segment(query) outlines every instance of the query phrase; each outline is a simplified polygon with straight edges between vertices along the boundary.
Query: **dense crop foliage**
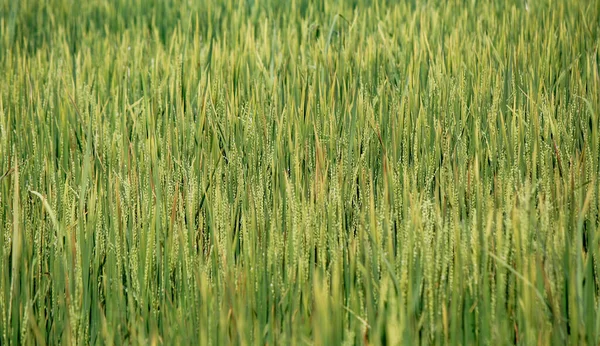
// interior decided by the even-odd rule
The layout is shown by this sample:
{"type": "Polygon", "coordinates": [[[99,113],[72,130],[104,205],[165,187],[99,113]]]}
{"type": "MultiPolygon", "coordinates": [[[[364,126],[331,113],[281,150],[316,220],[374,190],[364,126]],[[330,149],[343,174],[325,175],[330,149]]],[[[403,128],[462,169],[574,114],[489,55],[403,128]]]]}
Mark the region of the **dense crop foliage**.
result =
{"type": "Polygon", "coordinates": [[[0,345],[16,344],[349,344],[600,344],[600,190],[600,125],[600,2],[579,0],[425,2],[269,0],[223,1],[143,0],[0,0],[0,345]]]}

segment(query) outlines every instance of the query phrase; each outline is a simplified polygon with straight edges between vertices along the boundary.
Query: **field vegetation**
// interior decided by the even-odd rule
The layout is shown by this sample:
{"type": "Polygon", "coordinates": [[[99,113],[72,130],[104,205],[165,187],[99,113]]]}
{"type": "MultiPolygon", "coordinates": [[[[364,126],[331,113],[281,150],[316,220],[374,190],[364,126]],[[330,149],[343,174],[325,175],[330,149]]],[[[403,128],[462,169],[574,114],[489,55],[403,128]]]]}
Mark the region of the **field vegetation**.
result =
{"type": "Polygon", "coordinates": [[[600,343],[599,175],[600,171],[600,2],[583,0],[409,1],[355,0],[316,1],[302,0],[187,1],[179,0],[0,0],[0,344],[97,344],[388,345],[441,344],[539,345],[552,344],[596,345],[600,343]]]}

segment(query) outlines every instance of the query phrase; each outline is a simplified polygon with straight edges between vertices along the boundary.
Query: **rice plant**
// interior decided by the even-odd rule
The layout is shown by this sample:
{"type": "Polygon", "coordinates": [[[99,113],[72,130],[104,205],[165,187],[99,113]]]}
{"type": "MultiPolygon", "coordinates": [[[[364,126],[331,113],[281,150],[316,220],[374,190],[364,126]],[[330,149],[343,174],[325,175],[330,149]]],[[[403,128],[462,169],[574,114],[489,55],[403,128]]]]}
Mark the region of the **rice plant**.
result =
{"type": "Polygon", "coordinates": [[[325,1],[293,0],[194,1],[174,0],[0,0],[0,344],[302,345],[533,344],[599,345],[600,341],[599,205],[600,141],[600,2],[583,0],[421,1],[345,0],[325,1]]]}

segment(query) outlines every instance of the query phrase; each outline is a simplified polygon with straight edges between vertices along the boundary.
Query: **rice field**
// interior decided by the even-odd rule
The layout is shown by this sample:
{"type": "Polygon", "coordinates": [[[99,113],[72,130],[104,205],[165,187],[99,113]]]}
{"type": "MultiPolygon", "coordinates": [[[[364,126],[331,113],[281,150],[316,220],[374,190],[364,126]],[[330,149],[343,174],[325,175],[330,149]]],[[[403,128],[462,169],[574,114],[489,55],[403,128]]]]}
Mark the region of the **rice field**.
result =
{"type": "Polygon", "coordinates": [[[600,345],[600,133],[600,2],[584,0],[428,1],[340,0],[236,0],[206,1],[160,0],[0,0],[0,345],[307,345],[508,345],[600,345]]]}

